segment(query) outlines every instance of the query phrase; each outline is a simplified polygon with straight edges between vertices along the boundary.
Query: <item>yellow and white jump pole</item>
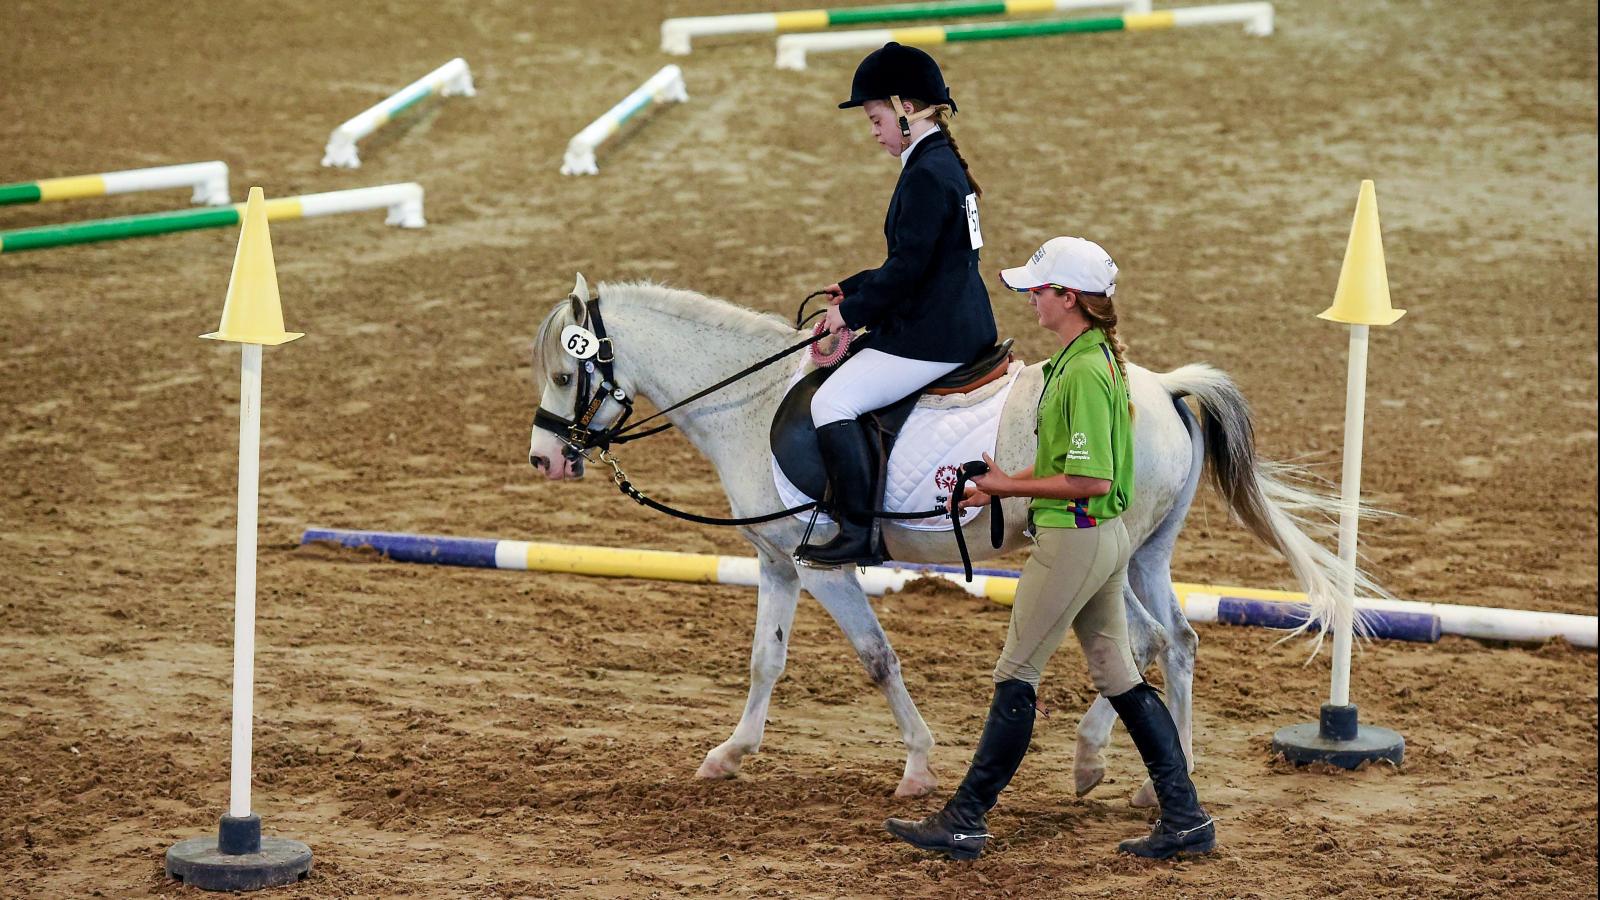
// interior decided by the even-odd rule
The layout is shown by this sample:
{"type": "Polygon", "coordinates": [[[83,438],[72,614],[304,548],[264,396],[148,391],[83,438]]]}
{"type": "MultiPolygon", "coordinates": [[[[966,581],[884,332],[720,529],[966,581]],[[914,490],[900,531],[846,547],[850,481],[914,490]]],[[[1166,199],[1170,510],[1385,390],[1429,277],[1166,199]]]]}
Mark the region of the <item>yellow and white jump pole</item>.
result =
{"type": "Polygon", "coordinates": [[[251,809],[251,781],[256,595],[256,570],[262,346],[284,344],[304,335],[285,331],[269,233],[267,205],[261,187],[251,188],[219,330],[201,337],[243,344],[238,490],[230,792],[229,811],[221,819],[217,836],[188,839],[169,848],[165,866],[169,876],[208,890],[247,890],[294,883],[310,874],[313,854],[304,843],[278,838],[262,838],[260,819],[251,809]]]}
{"type": "Polygon", "coordinates": [[[694,38],[743,34],[766,34],[816,31],[843,26],[877,24],[993,15],[1010,17],[1066,12],[1108,7],[1120,7],[1129,14],[1150,13],[1152,0],[930,0],[926,2],[904,2],[892,4],[706,16],[669,18],[661,24],[661,51],[672,55],[688,55],[694,38]]]}
{"type": "MultiPolygon", "coordinates": [[[[1317,317],[1350,326],[1339,545],[1341,566],[1338,588],[1344,601],[1343,609],[1353,610],[1357,551],[1369,333],[1370,326],[1392,324],[1406,312],[1391,307],[1374,183],[1367,179],[1361,183],[1355,214],[1333,304],[1317,317]]],[[[1390,729],[1359,725],[1356,706],[1350,702],[1350,674],[1354,617],[1346,614],[1333,624],[1333,667],[1329,700],[1322,708],[1320,722],[1286,727],[1275,734],[1273,748],[1294,763],[1326,762],[1353,769],[1362,762],[1384,760],[1400,765],[1404,752],[1404,738],[1390,729]]]]}
{"type": "Polygon", "coordinates": [[[0,205],[58,201],[188,187],[192,189],[191,202],[197,205],[221,206],[229,204],[229,170],[226,162],[210,161],[48,179],[0,185],[0,205]]]}
{"type": "Polygon", "coordinates": [[[1270,2],[1247,2],[1141,12],[1125,12],[1121,15],[1072,19],[1018,22],[1007,21],[834,32],[818,32],[782,35],[777,40],[776,66],[781,69],[805,70],[808,52],[875,49],[891,41],[914,46],[931,46],[953,43],[1120,31],[1135,32],[1223,24],[1241,24],[1246,34],[1269,37],[1274,29],[1274,8],[1270,2]]]}

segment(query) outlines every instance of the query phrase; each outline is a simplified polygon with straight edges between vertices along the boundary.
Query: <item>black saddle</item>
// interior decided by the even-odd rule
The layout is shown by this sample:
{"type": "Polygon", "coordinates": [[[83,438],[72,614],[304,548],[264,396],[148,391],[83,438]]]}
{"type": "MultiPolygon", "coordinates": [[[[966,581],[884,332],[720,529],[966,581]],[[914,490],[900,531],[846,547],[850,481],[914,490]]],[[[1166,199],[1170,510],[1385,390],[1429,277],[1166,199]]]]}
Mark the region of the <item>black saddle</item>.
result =
{"type": "MultiPolygon", "coordinates": [[[[780,468],[793,485],[809,497],[826,499],[827,482],[825,469],[811,416],[812,396],[836,368],[817,368],[794,385],[779,406],[770,428],[770,442],[774,456],[780,468]]],[[[896,439],[918,400],[925,393],[958,393],[978,387],[1002,375],[1010,360],[1013,341],[1009,339],[986,350],[971,362],[896,403],[862,416],[867,432],[875,438],[878,473],[876,499],[881,497],[884,472],[896,439]]]]}

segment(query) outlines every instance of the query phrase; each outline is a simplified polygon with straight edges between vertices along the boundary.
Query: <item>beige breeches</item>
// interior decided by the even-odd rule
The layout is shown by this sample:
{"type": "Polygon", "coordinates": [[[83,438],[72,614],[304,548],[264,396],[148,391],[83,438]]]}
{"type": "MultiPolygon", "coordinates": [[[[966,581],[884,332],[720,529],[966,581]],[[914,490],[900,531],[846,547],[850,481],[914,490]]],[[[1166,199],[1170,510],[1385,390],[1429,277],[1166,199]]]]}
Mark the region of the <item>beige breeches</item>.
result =
{"type": "Polygon", "coordinates": [[[1038,687],[1046,664],[1071,626],[1082,646],[1092,681],[1103,696],[1114,696],[1127,692],[1142,681],[1129,646],[1123,596],[1131,547],[1127,532],[1119,517],[1089,529],[1038,527],[1035,548],[1022,574],[1014,601],[1006,642],[993,676],[996,682],[1017,678],[1038,687]]]}

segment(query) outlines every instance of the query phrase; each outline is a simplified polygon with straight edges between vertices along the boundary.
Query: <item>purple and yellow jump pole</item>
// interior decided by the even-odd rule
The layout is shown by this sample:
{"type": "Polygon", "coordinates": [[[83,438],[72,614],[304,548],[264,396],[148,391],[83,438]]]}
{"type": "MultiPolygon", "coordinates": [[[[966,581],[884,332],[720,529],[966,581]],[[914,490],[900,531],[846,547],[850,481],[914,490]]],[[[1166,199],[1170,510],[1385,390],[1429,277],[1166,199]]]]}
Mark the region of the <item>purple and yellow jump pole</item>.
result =
{"type": "Polygon", "coordinates": [[[252,187],[243,217],[244,221],[219,329],[201,337],[242,344],[240,443],[238,475],[230,791],[229,811],[220,820],[217,835],[187,839],[169,848],[164,866],[169,877],[206,890],[246,891],[294,883],[310,875],[312,852],[303,842],[261,836],[261,818],[252,810],[251,783],[257,557],[257,542],[262,346],[284,344],[304,335],[285,331],[268,226],[267,204],[261,187],[252,187]]]}
{"type": "Polygon", "coordinates": [[[1032,22],[1000,22],[835,32],[822,32],[784,35],[778,38],[776,64],[779,69],[804,70],[807,65],[807,54],[813,51],[866,50],[878,48],[891,41],[914,46],[930,46],[952,43],[1119,31],[1144,31],[1232,23],[1242,24],[1247,34],[1266,36],[1273,32],[1274,10],[1270,2],[1250,2],[1125,14],[1120,16],[1032,22]]]}
{"type": "MultiPolygon", "coordinates": [[[[759,582],[759,562],[754,558],[506,540],[336,529],[310,528],[302,533],[301,544],[327,542],[350,548],[371,548],[390,559],[401,562],[755,587],[759,582]]],[[[1559,636],[1578,646],[1597,646],[1597,617],[1386,599],[1356,600],[1364,632],[1374,637],[1423,642],[1437,641],[1442,633],[1493,640],[1538,642],[1559,636]]],[[[1173,586],[1189,621],[1295,629],[1305,623],[1305,594],[1296,592],[1185,583],[1173,586]]],[[[972,581],[966,583],[958,566],[896,563],[857,570],[864,591],[873,595],[902,590],[915,579],[932,577],[946,580],[970,594],[1007,606],[1012,602],[1020,572],[976,567],[972,581]]]]}
{"type": "Polygon", "coordinates": [[[1152,0],[934,0],[930,2],[913,2],[840,8],[673,18],[663,20],[661,27],[661,51],[675,55],[688,55],[694,38],[741,34],[773,34],[793,32],[811,32],[835,27],[980,16],[1017,16],[1066,12],[1108,7],[1120,7],[1128,14],[1149,13],[1152,0]]]}
{"type": "Polygon", "coordinates": [[[230,203],[228,166],[222,161],[201,162],[101,173],[89,175],[53,178],[30,182],[0,184],[0,205],[58,201],[188,187],[192,189],[191,202],[197,205],[222,206],[230,203]]]}
{"type": "MultiPolygon", "coordinates": [[[[130,238],[206,228],[236,226],[244,220],[246,204],[235,204],[224,208],[184,210],[0,231],[0,254],[68,245],[130,238]]],[[[264,202],[264,214],[270,222],[379,209],[386,209],[386,223],[396,227],[419,228],[426,226],[423,207],[423,189],[416,183],[393,184],[274,199],[264,202]]]]}

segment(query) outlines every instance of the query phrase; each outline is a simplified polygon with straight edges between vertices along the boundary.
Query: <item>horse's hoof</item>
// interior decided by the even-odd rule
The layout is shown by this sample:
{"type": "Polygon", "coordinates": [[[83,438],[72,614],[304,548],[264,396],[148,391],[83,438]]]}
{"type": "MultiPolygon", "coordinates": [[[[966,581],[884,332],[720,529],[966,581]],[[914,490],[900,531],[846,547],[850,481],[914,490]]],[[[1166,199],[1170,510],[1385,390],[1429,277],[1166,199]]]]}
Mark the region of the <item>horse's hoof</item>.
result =
{"type": "Polygon", "coordinates": [[[1088,794],[1103,781],[1105,774],[1105,767],[1101,765],[1091,767],[1075,768],[1074,773],[1075,789],[1077,797],[1082,797],[1088,794]]]}
{"type": "Polygon", "coordinates": [[[895,792],[895,796],[899,798],[914,798],[926,796],[934,792],[938,786],[937,778],[929,771],[919,776],[907,775],[903,777],[895,792]]]}
{"type": "Polygon", "coordinates": [[[1141,787],[1130,800],[1130,806],[1137,808],[1156,808],[1160,805],[1152,782],[1147,779],[1141,787]]]}
{"type": "Polygon", "coordinates": [[[735,778],[739,772],[741,764],[737,761],[729,762],[722,757],[714,750],[708,754],[696,773],[696,778],[710,780],[723,780],[735,778]]]}

